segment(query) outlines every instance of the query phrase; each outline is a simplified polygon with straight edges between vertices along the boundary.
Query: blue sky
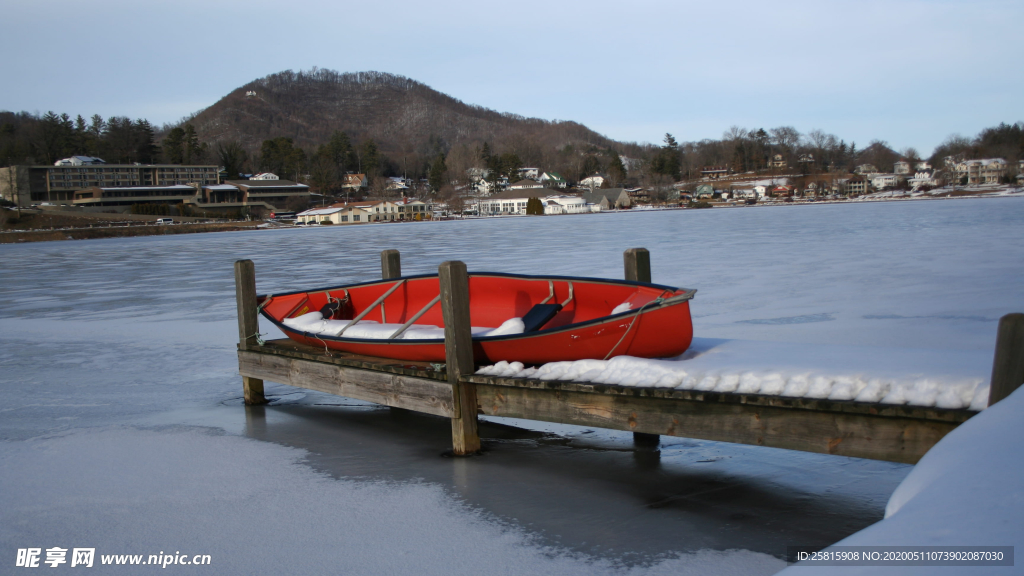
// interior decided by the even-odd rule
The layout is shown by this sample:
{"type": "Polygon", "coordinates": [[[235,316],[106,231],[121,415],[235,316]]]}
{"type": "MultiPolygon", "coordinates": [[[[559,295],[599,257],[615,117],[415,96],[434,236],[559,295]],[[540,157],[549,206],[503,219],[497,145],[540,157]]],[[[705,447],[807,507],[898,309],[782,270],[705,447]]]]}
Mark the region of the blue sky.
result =
{"type": "Polygon", "coordinates": [[[0,39],[0,109],[143,117],[161,125],[207,106],[250,80],[286,69],[328,68],[343,71],[377,70],[405,75],[469,103],[532,117],[576,120],[616,140],[659,142],[666,131],[683,141],[719,137],[732,125],[750,128],[790,125],[805,133],[817,128],[862,145],[879,138],[897,149],[912,146],[925,155],[952,132],[972,136],[986,126],[1024,120],[1024,81],[1019,62],[1024,52],[1024,1],[827,1],[802,2],[726,1],[540,2],[370,2],[235,0],[94,0],[88,3],[65,0],[1,0],[6,28],[0,39]]]}

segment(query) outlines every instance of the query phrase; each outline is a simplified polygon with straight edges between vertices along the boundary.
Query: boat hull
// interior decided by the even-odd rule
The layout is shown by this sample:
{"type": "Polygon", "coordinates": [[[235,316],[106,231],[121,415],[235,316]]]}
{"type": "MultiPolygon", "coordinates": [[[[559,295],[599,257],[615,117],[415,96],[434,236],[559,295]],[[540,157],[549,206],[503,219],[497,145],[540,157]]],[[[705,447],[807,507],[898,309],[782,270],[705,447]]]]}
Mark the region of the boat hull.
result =
{"type": "MultiPolygon", "coordinates": [[[[685,352],[692,340],[692,325],[687,292],[676,288],[642,283],[584,278],[542,277],[477,273],[470,277],[471,322],[475,326],[497,326],[510,317],[521,317],[534,305],[553,293],[556,301],[569,297],[566,307],[542,330],[519,334],[473,338],[475,360],[478,364],[502,361],[542,364],[550,362],[608,358],[623,355],[654,358],[676,356],[685,352]],[[616,305],[628,301],[634,309],[613,315],[608,314],[616,305]]],[[[422,340],[386,340],[337,337],[298,331],[282,323],[283,318],[298,316],[327,302],[326,293],[336,297],[349,296],[351,308],[345,315],[350,319],[395,285],[396,279],[378,282],[260,298],[263,314],[291,339],[311,346],[361,355],[412,361],[443,362],[445,357],[444,339],[422,340]]],[[[365,317],[376,322],[404,322],[437,295],[439,288],[436,276],[410,278],[384,300],[384,310],[365,317]]],[[[443,326],[438,304],[416,322],[443,326]]]]}

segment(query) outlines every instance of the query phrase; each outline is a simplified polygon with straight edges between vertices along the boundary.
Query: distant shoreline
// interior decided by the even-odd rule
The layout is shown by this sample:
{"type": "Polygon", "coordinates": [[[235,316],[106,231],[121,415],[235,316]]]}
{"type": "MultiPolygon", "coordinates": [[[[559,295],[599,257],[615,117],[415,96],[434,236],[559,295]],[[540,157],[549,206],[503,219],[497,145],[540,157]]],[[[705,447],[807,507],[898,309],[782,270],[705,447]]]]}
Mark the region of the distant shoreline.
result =
{"type": "MultiPolygon", "coordinates": [[[[308,229],[319,228],[321,226],[281,226],[267,227],[265,221],[245,222],[195,223],[177,223],[170,225],[113,226],[105,227],[77,227],[29,230],[12,230],[0,231],[0,244],[18,244],[16,243],[150,236],[257,230],[308,229]]],[[[713,203],[710,209],[754,208],[759,207],[784,207],[830,205],[859,205],[871,203],[1012,198],[1024,198],[1024,188],[1018,188],[1011,192],[996,194],[985,192],[942,196],[886,197],[810,201],[804,200],[758,202],[754,204],[736,203],[713,203]]],[[[690,208],[683,206],[652,206],[585,214],[560,214],[547,216],[583,216],[597,214],[623,214],[653,212],[703,210],[707,208],[690,208]]],[[[440,219],[432,221],[477,221],[495,219],[529,217],[528,215],[508,215],[504,216],[474,216],[463,218],[440,219]]],[[[396,224],[412,222],[382,222],[373,224],[396,224]]]]}

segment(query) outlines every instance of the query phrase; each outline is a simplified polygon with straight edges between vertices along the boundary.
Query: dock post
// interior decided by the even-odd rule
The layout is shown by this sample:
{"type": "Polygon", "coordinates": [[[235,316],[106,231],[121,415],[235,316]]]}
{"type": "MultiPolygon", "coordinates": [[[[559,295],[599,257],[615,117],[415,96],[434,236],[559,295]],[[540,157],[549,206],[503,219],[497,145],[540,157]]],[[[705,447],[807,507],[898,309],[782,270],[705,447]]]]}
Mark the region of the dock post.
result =
{"type": "MultiPolygon", "coordinates": [[[[652,278],[649,251],[644,248],[632,248],[624,251],[624,264],[625,280],[650,283],[652,278]]],[[[633,432],[634,446],[649,448],[657,447],[660,443],[660,435],[654,434],[633,432]]]]}
{"type": "Polygon", "coordinates": [[[382,279],[389,279],[401,277],[401,268],[400,253],[398,250],[390,249],[381,252],[381,257],[382,279]]]}
{"type": "MultiPolygon", "coordinates": [[[[240,347],[244,349],[257,336],[259,328],[257,311],[254,262],[247,260],[237,260],[234,265],[236,292],[236,300],[240,347]]],[[[246,405],[259,405],[268,403],[264,395],[264,384],[262,379],[242,376],[243,383],[244,401],[246,405]]]]}
{"type": "MultiPolygon", "coordinates": [[[[399,250],[391,249],[381,251],[381,267],[382,279],[401,278],[401,259],[399,250]]],[[[411,413],[409,410],[391,406],[389,409],[392,416],[405,416],[411,413]]]]}
{"type": "Polygon", "coordinates": [[[460,381],[462,377],[473,373],[475,369],[470,319],[469,292],[469,280],[466,264],[460,261],[445,261],[439,267],[440,294],[445,334],[445,354],[448,379],[453,388],[454,416],[452,420],[453,451],[455,455],[469,455],[480,450],[480,442],[478,428],[476,388],[474,384],[460,381]]]}
{"type": "Polygon", "coordinates": [[[997,402],[1008,396],[1024,383],[1024,313],[1011,313],[1003,316],[999,321],[990,387],[988,406],[992,406],[997,402]]]}

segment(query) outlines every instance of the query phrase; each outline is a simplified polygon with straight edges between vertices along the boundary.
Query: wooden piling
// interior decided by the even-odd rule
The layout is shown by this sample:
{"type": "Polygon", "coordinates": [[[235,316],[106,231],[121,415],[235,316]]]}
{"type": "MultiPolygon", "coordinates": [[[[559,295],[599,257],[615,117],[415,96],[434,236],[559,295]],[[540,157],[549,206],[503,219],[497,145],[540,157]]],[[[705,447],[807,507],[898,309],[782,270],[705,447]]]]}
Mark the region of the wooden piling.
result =
{"type": "MultiPolygon", "coordinates": [[[[382,279],[401,278],[401,259],[399,250],[391,249],[381,251],[381,263],[382,279]]],[[[391,406],[390,410],[393,415],[403,415],[410,413],[407,409],[391,406]]]]}
{"type": "Polygon", "coordinates": [[[449,382],[453,388],[454,414],[452,419],[453,451],[455,455],[468,455],[480,450],[480,442],[478,430],[476,384],[460,381],[463,376],[473,375],[475,368],[470,319],[469,292],[469,279],[466,265],[459,261],[446,261],[439,266],[440,294],[445,333],[446,368],[449,382]]]}
{"type": "Polygon", "coordinates": [[[389,279],[401,277],[401,268],[400,253],[398,250],[390,249],[381,252],[381,257],[382,279],[389,279]]]}
{"type": "MultiPolygon", "coordinates": [[[[259,328],[256,298],[255,275],[254,263],[250,260],[237,260],[234,265],[236,289],[236,299],[239,336],[239,347],[243,350],[256,341],[259,328]]],[[[264,393],[264,384],[262,379],[242,376],[243,383],[244,401],[246,405],[258,405],[267,403],[264,393]]]]}
{"type": "MultiPolygon", "coordinates": [[[[624,271],[626,280],[650,283],[651,277],[650,252],[644,248],[633,248],[624,251],[624,271]]],[[[660,445],[660,435],[634,432],[634,445],[643,448],[653,448],[660,445]]]]}
{"type": "Polygon", "coordinates": [[[999,323],[993,365],[988,406],[991,406],[1008,396],[1024,383],[1024,313],[1012,313],[1003,316],[999,323]]]}

